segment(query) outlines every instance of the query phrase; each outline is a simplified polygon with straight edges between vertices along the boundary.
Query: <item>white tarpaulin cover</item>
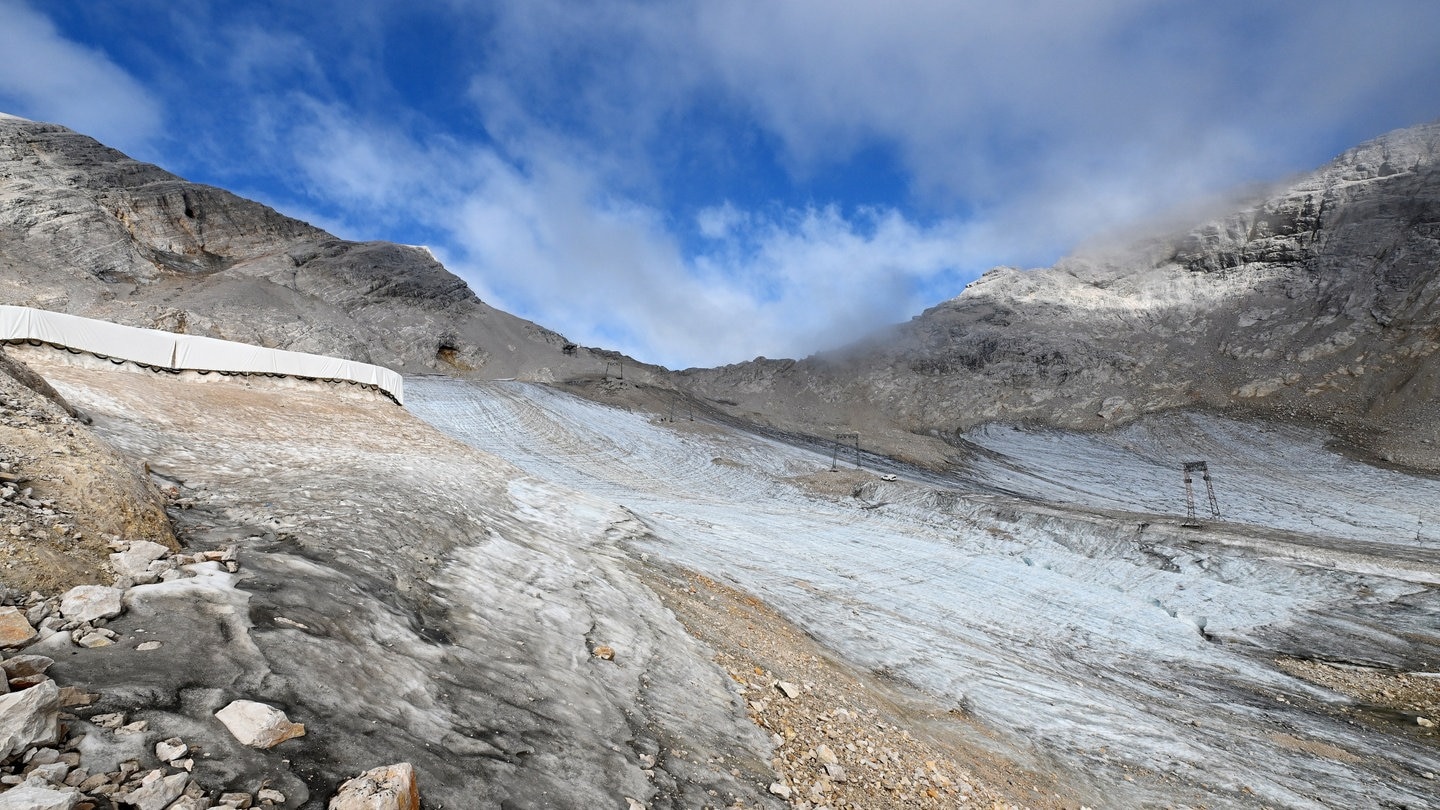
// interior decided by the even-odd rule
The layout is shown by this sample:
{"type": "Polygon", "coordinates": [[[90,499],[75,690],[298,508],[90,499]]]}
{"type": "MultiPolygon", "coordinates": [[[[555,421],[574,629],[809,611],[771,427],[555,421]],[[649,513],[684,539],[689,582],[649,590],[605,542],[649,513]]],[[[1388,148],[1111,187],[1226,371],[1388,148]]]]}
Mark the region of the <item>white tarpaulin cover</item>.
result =
{"type": "Polygon", "coordinates": [[[355,382],[378,387],[403,405],[403,379],[397,372],[375,365],[325,356],[265,348],[236,342],[125,326],[104,321],[24,307],[0,305],[0,341],[33,340],[167,369],[266,374],[355,382]]]}

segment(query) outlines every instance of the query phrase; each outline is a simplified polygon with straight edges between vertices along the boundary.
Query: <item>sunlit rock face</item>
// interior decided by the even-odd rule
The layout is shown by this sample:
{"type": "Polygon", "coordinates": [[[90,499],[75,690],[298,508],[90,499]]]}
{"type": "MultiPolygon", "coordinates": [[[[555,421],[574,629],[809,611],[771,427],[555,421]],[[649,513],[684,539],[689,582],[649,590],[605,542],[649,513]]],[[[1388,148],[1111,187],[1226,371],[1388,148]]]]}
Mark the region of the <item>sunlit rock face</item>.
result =
{"type": "Polygon", "coordinates": [[[757,361],[686,374],[685,384],[741,413],[758,414],[777,425],[814,433],[853,425],[879,436],[888,428],[947,437],[985,421],[1034,419],[1065,427],[1096,428],[1127,422],[1146,412],[1189,406],[1249,409],[1322,421],[1376,455],[1427,467],[1437,462],[1421,439],[1435,439],[1440,420],[1431,403],[1440,389],[1435,301],[1440,292],[1440,124],[1395,132],[1345,153],[1324,168],[1196,226],[1123,245],[1090,248],[1043,271],[997,268],[970,285],[962,295],[931,308],[908,323],[844,350],[799,361],[757,361]]]}
{"type": "Polygon", "coordinates": [[[0,302],[37,307],[125,323],[372,362],[405,371],[546,379],[604,364],[585,349],[566,351],[564,337],[488,306],[423,248],[380,242],[349,242],[222,189],[191,183],[150,164],[138,162],[87,137],[58,126],[0,116],[0,302]]]}

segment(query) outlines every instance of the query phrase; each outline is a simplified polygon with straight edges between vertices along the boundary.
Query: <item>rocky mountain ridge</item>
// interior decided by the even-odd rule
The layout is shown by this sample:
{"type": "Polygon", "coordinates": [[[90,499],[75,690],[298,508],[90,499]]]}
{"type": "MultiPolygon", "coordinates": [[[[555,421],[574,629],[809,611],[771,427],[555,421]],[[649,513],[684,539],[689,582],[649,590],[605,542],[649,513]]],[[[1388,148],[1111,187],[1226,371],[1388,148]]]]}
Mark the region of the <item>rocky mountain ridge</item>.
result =
{"type": "Polygon", "coordinates": [[[478,374],[488,377],[522,376],[542,380],[600,370],[614,355],[573,346],[563,336],[488,306],[423,248],[382,242],[349,242],[224,190],[187,181],[60,126],[0,115],[0,301],[147,327],[361,360],[412,373],[478,374]]]}
{"type": "Polygon", "coordinates": [[[907,433],[963,444],[963,432],[984,422],[1030,420],[1068,428],[1103,429],[1154,411],[1194,407],[1298,418],[1326,424],[1354,445],[1379,457],[1424,468],[1437,465],[1432,443],[1440,441],[1440,415],[1432,404],[1440,388],[1440,325],[1434,305],[1440,293],[1440,123],[1394,132],[1348,151],[1323,168],[1207,223],[1115,249],[1082,253],[1043,270],[993,269],[960,294],[906,323],[844,350],[795,361],[759,361],[682,373],[682,384],[699,395],[729,403],[730,412],[810,435],[857,429],[872,435],[872,446],[903,451],[907,433]]]}
{"type": "MultiPolygon", "coordinates": [[[[379,242],[350,243],[220,189],[194,184],[58,126],[0,116],[0,300],[126,323],[348,357],[411,372],[563,382],[605,377],[611,360],[624,361],[630,381],[677,388],[735,418],[821,438],[858,430],[868,448],[939,467],[965,454],[965,431],[988,422],[1030,420],[1068,428],[1106,429],[1151,412],[1180,408],[1218,409],[1318,422],[1371,456],[1429,470],[1439,466],[1440,416],[1430,403],[1440,390],[1439,339],[1432,311],[1440,253],[1440,124],[1397,131],[1350,150],[1328,165],[1201,224],[1104,250],[1086,250],[1043,270],[998,268],[914,319],[841,350],[801,360],[764,360],[667,374],[606,351],[576,347],[560,335],[487,306],[423,249],[379,242]]],[[[603,399],[616,393],[583,384],[576,392],[603,399]]]]}

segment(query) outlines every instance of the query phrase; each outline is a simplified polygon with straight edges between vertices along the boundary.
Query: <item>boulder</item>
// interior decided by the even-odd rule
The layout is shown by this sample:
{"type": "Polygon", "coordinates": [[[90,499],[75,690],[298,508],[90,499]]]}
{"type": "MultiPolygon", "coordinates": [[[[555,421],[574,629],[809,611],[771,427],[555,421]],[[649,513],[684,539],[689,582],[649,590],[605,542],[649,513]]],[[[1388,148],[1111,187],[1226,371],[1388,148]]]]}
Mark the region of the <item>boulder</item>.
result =
{"type": "Polygon", "coordinates": [[[46,656],[22,654],[5,659],[0,665],[3,669],[7,678],[12,679],[43,674],[54,664],[54,660],[46,656]]]}
{"type": "Polygon", "coordinates": [[[70,789],[61,790],[28,784],[22,784],[0,794],[0,810],[72,810],[81,796],[76,790],[70,789]]]}
{"type": "Polygon", "coordinates": [[[31,747],[56,743],[59,738],[59,688],[50,680],[29,689],[0,696],[0,761],[15,755],[31,747]]]}
{"type": "Polygon", "coordinates": [[[149,564],[165,556],[169,551],[164,545],[150,541],[138,541],[131,544],[126,551],[110,554],[110,564],[118,576],[129,577],[138,581],[145,579],[153,582],[154,575],[149,572],[149,564]]]}
{"type": "Polygon", "coordinates": [[[305,735],[304,725],[290,722],[284,712],[267,704],[246,700],[236,700],[217,712],[216,716],[239,742],[245,745],[268,750],[283,741],[305,735]]]}
{"type": "Polygon", "coordinates": [[[343,783],[328,804],[328,810],[421,810],[418,786],[413,767],[408,761],[393,765],[377,767],[343,783]]]}
{"type": "Polygon", "coordinates": [[[71,589],[61,599],[61,612],[67,620],[83,623],[112,618],[121,614],[124,610],[123,601],[124,591],[112,587],[93,585],[82,585],[71,589]]]}
{"type": "Polygon", "coordinates": [[[178,773],[163,777],[163,772],[157,769],[148,773],[140,786],[123,797],[122,802],[132,805],[139,810],[164,810],[183,793],[190,777],[184,773],[178,773]]]}
{"type": "Polygon", "coordinates": [[[31,642],[39,635],[28,620],[25,614],[15,607],[2,607],[0,611],[0,647],[19,647],[31,642]]]}

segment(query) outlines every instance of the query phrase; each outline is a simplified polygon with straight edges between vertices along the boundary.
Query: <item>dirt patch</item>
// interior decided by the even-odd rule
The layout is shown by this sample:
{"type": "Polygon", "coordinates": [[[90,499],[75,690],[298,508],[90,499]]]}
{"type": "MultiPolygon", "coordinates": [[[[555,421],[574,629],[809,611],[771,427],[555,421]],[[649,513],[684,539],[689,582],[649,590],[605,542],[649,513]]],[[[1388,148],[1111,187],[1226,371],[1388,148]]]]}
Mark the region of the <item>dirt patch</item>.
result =
{"type": "Polygon", "coordinates": [[[874,808],[1078,808],[1080,802],[1063,798],[1067,791],[1041,775],[1036,775],[962,741],[949,729],[968,720],[956,712],[946,712],[868,673],[860,672],[830,657],[822,646],[754,598],[696,573],[649,570],[644,576],[688,630],[714,650],[716,659],[741,689],[751,720],[771,734],[775,749],[772,764],[793,808],[874,808]]]}
{"type": "Polygon", "coordinates": [[[877,480],[876,475],[862,470],[841,468],[837,470],[823,470],[808,474],[788,477],[784,480],[811,494],[836,500],[854,497],[862,487],[877,480]]]}
{"type": "Polygon", "coordinates": [[[1430,674],[1391,672],[1363,667],[1338,665],[1300,659],[1282,658],[1276,664],[1285,672],[1370,705],[1400,713],[1416,725],[1419,732],[1440,742],[1440,682],[1440,676],[1430,674]]]}
{"type": "Polygon", "coordinates": [[[113,577],[103,569],[109,554],[107,539],[152,540],[177,549],[161,496],[141,468],[122,457],[69,412],[64,403],[47,385],[37,391],[28,373],[3,373],[16,366],[30,371],[12,357],[0,369],[0,576],[7,588],[53,595],[79,584],[109,583],[113,577]]]}
{"type": "Polygon", "coordinates": [[[1325,758],[1349,763],[1360,762],[1362,758],[1345,750],[1329,744],[1313,740],[1306,740],[1287,733],[1273,732],[1267,735],[1270,740],[1283,747],[1325,758]]]}

